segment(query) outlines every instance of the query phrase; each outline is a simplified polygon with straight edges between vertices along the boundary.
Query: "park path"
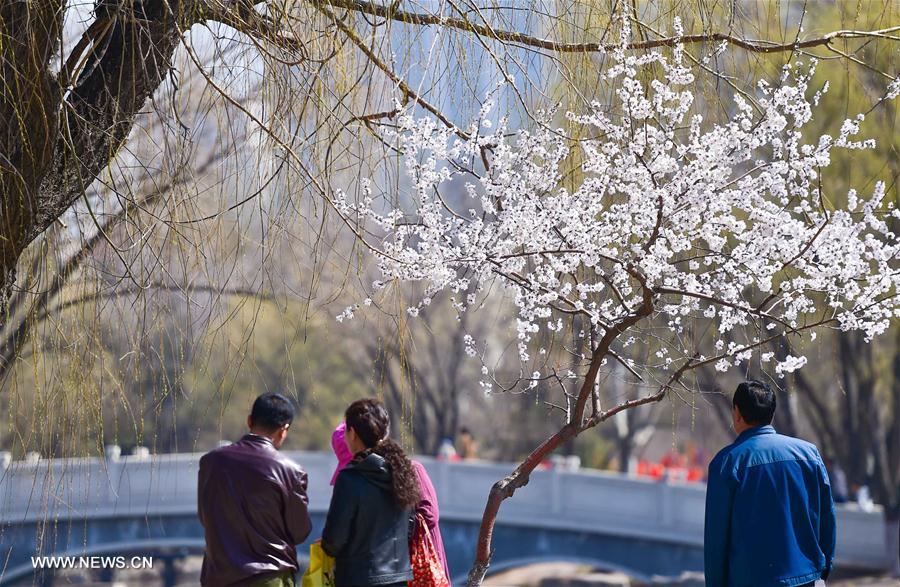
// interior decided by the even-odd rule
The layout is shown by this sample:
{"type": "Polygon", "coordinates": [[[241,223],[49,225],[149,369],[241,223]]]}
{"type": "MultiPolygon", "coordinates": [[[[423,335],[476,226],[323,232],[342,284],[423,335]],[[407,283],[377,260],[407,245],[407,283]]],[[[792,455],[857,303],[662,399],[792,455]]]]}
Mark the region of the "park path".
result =
{"type": "MultiPolygon", "coordinates": [[[[561,562],[559,563],[540,563],[498,574],[487,579],[484,583],[485,587],[635,587],[671,585],[681,587],[703,587],[702,575],[692,574],[676,582],[658,582],[647,584],[634,581],[619,573],[594,573],[589,566],[561,562]]],[[[882,576],[843,576],[828,582],[827,587],[900,587],[900,579],[882,576]]]]}

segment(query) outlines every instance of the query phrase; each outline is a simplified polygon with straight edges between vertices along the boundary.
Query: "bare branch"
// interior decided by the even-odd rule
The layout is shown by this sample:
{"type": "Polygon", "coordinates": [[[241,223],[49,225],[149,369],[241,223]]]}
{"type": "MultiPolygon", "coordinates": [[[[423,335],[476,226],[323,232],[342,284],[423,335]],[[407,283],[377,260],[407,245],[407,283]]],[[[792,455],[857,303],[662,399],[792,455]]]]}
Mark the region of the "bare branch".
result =
{"type": "MultiPolygon", "coordinates": [[[[476,24],[466,19],[406,11],[364,0],[319,0],[320,3],[410,24],[454,28],[502,42],[508,42],[530,47],[565,53],[607,52],[622,46],[614,43],[564,43],[535,37],[521,32],[496,29],[487,25],[476,24]]],[[[626,49],[648,49],[686,44],[717,42],[726,42],[749,51],[759,53],[771,53],[786,52],[825,46],[837,39],[866,39],[877,38],[894,41],[899,39],[889,34],[900,30],[900,25],[874,31],[838,30],[819,37],[788,43],[779,43],[763,40],[749,40],[721,32],[670,37],[626,44],[626,49]]]]}

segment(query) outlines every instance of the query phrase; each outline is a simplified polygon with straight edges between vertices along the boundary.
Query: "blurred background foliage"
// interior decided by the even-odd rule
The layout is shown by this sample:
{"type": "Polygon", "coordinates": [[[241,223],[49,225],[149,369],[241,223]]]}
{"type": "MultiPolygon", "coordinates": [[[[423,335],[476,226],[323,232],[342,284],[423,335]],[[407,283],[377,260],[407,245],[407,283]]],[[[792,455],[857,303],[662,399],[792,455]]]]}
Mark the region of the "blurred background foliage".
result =
{"type": "MultiPolygon", "coordinates": [[[[371,394],[386,399],[395,417],[395,433],[412,450],[435,455],[444,438],[455,438],[463,425],[474,433],[484,458],[515,459],[527,453],[559,423],[552,387],[484,394],[480,385],[482,362],[515,378],[521,368],[508,345],[512,316],[503,292],[489,292],[479,318],[461,322],[446,299],[437,299],[420,319],[410,319],[403,310],[412,292],[395,290],[341,323],[334,317],[364,298],[375,273],[354,235],[314,197],[302,197],[309,183],[295,174],[268,169],[260,155],[267,140],[236,119],[237,110],[202,82],[182,83],[171,102],[191,136],[167,133],[174,113],[150,115],[127,151],[149,169],[158,156],[180,161],[161,177],[132,177],[132,206],[125,220],[109,227],[108,238],[92,238],[85,209],[75,211],[66,226],[57,226],[28,251],[22,281],[30,302],[41,302],[41,293],[56,288],[53,299],[24,318],[28,334],[16,338],[14,321],[3,333],[2,349],[16,348],[0,382],[0,450],[54,457],[102,454],[105,445],[146,446],[154,452],[206,451],[242,435],[251,402],[261,392],[277,391],[293,397],[300,409],[285,448],[329,450],[330,433],[350,401],[371,394]],[[492,349],[490,357],[465,357],[465,333],[492,349]],[[83,262],[69,275],[64,263],[84,246],[83,262]],[[223,128],[234,140],[220,153],[223,128]]],[[[782,390],[778,427],[821,443],[856,482],[880,486],[879,500],[900,509],[900,325],[868,347],[859,338],[828,331],[802,345],[811,362],[799,375],[771,381],[782,390]]],[[[851,185],[866,195],[878,180],[887,182],[889,199],[897,202],[898,154],[896,101],[877,104],[898,68],[900,43],[836,40],[829,50],[759,54],[731,47],[715,57],[713,45],[690,45],[704,117],[710,122],[727,119],[737,92],[753,96],[757,79],[777,80],[783,65],[820,57],[814,84],[831,86],[809,127],[810,134],[836,133],[844,119],[870,110],[861,134],[878,142],[875,150],[840,152],[822,177],[829,205],[842,206],[851,185]]],[[[418,75],[425,96],[462,123],[481,107],[476,98],[498,77],[497,63],[516,74],[519,102],[505,95],[500,108],[525,122],[529,111],[557,102],[571,111],[612,91],[597,82],[607,57],[577,52],[548,56],[529,51],[510,52],[499,59],[464,32],[436,36],[400,25],[381,40],[406,65],[438,53],[418,75]]],[[[362,135],[349,135],[326,110],[384,103],[386,80],[347,43],[334,43],[334,56],[306,86],[288,65],[268,66],[262,76],[272,83],[244,88],[298,133],[305,128],[310,167],[338,187],[375,169],[385,192],[397,185],[400,162],[362,135]]],[[[671,30],[673,16],[681,16],[686,33],[725,31],[746,38],[786,42],[843,29],[874,30],[900,24],[900,8],[895,1],[786,2],[633,1],[635,36],[653,38],[671,30]]],[[[690,438],[710,454],[729,439],[727,414],[730,390],[743,375],[771,379],[762,364],[750,363],[727,374],[702,373],[694,383],[699,393],[630,412],[565,447],[586,466],[626,470],[636,457],[654,458],[690,438]]],[[[506,22],[564,41],[616,40],[618,2],[577,2],[548,2],[557,18],[524,12],[506,22]]],[[[640,392],[613,369],[602,382],[614,399],[640,392]]],[[[557,348],[544,359],[565,365],[566,353],[557,348]]],[[[652,340],[633,349],[646,357],[654,350],[652,340]]],[[[572,182],[577,182],[577,155],[572,155],[572,182]]]]}

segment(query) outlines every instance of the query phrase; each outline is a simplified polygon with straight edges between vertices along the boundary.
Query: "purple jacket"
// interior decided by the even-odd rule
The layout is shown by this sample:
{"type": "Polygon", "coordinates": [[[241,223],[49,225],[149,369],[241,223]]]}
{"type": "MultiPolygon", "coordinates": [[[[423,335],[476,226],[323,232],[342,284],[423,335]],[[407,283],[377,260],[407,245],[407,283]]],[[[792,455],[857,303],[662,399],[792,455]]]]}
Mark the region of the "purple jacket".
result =
{"type": "Polygon", "coordinates": [[[430,532],[438,555],[443,565],[447,578],[451,578],[447,562],[442,538],[439,525],[439,507],[436,492],[424,466],[417,461],[412,461],[420,483],[422,497],[416,508],[416,514],[423,517],[430,532]]]}
{"type": "Polygon", "coordinates": [[[201,585],[219,587],[248,584],[274,573],[299,570],[295,546],[306,539],[311,530],[307,493],[307,475],[300,467],[277,450],[268,438],[247,433],[240,441],[205,454],[200,460],[198,487],[198,514],[205,531],[206,546],[201,575],[201,585]]]}

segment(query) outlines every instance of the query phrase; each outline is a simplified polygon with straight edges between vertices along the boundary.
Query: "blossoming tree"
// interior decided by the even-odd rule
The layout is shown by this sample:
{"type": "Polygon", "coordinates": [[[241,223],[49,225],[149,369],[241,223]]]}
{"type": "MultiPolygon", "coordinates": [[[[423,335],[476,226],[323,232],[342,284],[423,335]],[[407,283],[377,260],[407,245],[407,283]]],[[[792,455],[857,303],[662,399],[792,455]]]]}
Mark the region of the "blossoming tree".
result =
{"type": "MultiPolygon", "coordinates": [[[[469,584],[481,583],[490,562],[492,528],[502,502],[526,483],[533,469],[560,445],[622,411],[658,401],[684,388],[691,372],[708,364],[723,372],[754,357],[780,375],[804,366],[805,357],[790,355],[776,361],[768,343],[779,337],[814,337],[817,327],[861,331],[869,339],[883,332],[900,311],[897,299],[900,244],[890,225],[900,214],[886,199],[883,182],[867,194],[847,193],[847,207],[837,208],[823,188],[822,174],[834,149],[873,148],[873,143],[856,139],[863,116],[844,121],[836,136],[807,137],[803,132],[827,86],[812,92],[814,66],[786,68],[777,83],[758,82],[756,106],[735,95],[733,115],[726,124],[706,123],[689,87],[694,78],[678,45],[668,53],[614,50],[613,65],[601,76],[612,88],[609,105],[596,103],[586,112],[565,114],[576,134],[554,127],[554,113],[543,113],[530,128],[514,131],[507,120],[491,118],[491,99],[468,129],[452,128],[432,118],[417,119],[401,109],[394,138],[405,162],[410,194],[386,211],[370,184],[363,183],[363,197],[357,200],[339,193],[334,203],[349,223],[369,222],[383,231],[383,241],[371,244],[383,275],[375,290],[397,281],[425,283],[425,293],[412,315],[440,291],[456,293],[455,307],[460,314],[476,310],[479,293],[500,285],[512,294],[517,312],[518,353],[524,364],[537,365],[535,340],[558,336],[576,319],[587,346],[564,376],[548,365],[517,382],[527,388],[546,378],[571,379],[574,391],[565,395],[565,423],[490,491],[469,584]],[[614,362],[641,376],[653,388],[636,400],[608,402],[597,377],[614,362]],[[653,364],[636,366],[623,351],[653,325],[665,324],[653,364]],[[581,161],[575,186],[565,173],[571,160],[581,161]],[[465,186],[462,206],[446,197],[463,181],[465,186]]],[[[464,342],[473,356],[480,354],[479,342],[468,336],[464,342]]],[[[486,364],[484,386],[489,393],[496,384],[486,364]]],[[[900,87],[895,79],[884,99],[894,99],[900,87]]],[[[630,34],[625,22],[622,47],[630,34]]],[[[340,318],[352,317],[351,307],[340,318]]]]}

